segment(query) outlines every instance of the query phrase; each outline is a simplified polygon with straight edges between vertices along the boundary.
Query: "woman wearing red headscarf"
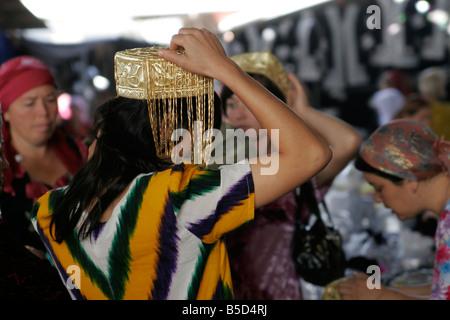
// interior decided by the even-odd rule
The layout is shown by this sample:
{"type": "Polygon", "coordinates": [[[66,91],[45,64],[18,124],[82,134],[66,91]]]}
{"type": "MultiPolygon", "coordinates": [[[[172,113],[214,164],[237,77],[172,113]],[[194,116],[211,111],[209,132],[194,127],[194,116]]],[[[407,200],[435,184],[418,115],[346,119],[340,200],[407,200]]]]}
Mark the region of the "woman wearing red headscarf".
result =
{"type": "Polygon", "coordinates": [[[432,285],[426,285],[418,287],[390,288],[382,285],[380,289],[368,289],[366,284],[367,274],[357,274],[339,283],[339,292],[343,299],[425,299],[450,300],[450,142],[439,139],[433,131],[423,123],[405,119],[392,121],[378,128],[368,139],[355,163],[356,168],[362,171],[366,180],[374,187],[375,201],[382,202],[395,213],[400,220],[405,220],[416,216],[425,210],[429,210],[439,215],[439,221],[435,237],[436,250],[434,268],[434,275],[432,285]]]}
{"type": "MultiPolygon", "coordinates": [[[[2,130],[4,142],[4,153],[9,164],[9,168],[4,173],[3,191],[0,197],[0,202],[3,224],[7,226],[13,236],[20,244],[42,259],[45,258],[45,250],[41,241],[32,227],[29,219],[35,200],[49,190],[67,184],[72,176],[85,161],[87,157],[87,147],[83,142],[64,136],[60,130],[56,128],[56,120],[58,111],[56,87],[55,80],[47,65],[38,59],[30,56],[21,56],[9,60],[0,66],[0,101],[3,119],[3,125],[2,130]]],[[[1,288],[12,292],[16,288],[1,288]]],[[[6,264],[8,261],[0,261],[6,264]]]]}

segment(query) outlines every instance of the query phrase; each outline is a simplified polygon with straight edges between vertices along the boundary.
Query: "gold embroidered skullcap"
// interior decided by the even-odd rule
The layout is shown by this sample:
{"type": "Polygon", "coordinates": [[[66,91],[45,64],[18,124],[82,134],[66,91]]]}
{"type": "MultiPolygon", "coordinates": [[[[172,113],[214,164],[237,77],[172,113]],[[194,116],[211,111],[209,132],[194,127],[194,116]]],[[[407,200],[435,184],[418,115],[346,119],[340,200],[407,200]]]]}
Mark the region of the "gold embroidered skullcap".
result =
{"type": "MultiPolygon", "coordinates": [[[[192,73],[175,64],[160,57],[157,53],[159,46],[152,47],[136,48],[116,52],[114,61],[116,89],[118,95],[123,97],[142,100],[147,100],[152,131],[158,156],[165,159],[170,158],[173,149],[177,141],[172,141],[171,136],[175,129],[187,129],[191,136],[191,151],[197,145],[203,148],[195,148],[198,154],[191,153],[191,159],[200,159],[200,165],[205,163],[201,153],[205,146],[212,141],[212,131],[214,120],[214,83],[212,78],[207,77],[192,73]],[[186,110],[180,113],[179,98],[186,99],[186,110]],[[188,128],[182,128],[182,124],[187,120],[188,128]],[[210,134],[204,139],[203,133],[208,130],[210,134]],[[201,126],[195,127],[195,122],[201,122],[201,126]],[[183,119],[183,114],[187,114],[187,119],[183,119]],[[194,130],[202,130],[196,134],[194,134],[194,130]]],[[[185,54],[180,49],[177,54],[185,54]]]]}
{"type": "Polygon", "coordinates": [[[248,73],[254,73],[258,74],[263,75],[272,81],[284,94],[287,98],[289,87],[289,81],[287,77],[287,73],[280,60],[274,55],[269,51],[258,51],[256,52],[252,52],[235,55],[231,57],[232,60],[248,73]]]}

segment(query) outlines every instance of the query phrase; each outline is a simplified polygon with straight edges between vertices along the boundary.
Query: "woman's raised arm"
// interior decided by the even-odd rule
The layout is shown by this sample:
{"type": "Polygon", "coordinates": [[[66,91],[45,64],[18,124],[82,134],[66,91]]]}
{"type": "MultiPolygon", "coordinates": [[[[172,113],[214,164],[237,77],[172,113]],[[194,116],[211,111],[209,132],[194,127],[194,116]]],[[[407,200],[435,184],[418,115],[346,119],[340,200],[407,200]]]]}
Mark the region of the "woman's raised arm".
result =
{"type": "Polygon", "coordinates": [[[278,134],[278,139],[274,137],[271,141],[278,153],[269,155],[264,158],[258,158],[255,164],[251,163],[251,167],[255,190],[255,207],[259,207],[277,199],[303,183],[325,167],[330,160],[332,154],[328,145],[310,129],[308,125],[290,108],[277,98],[228,58],[218,38],[212,33],[205,29],[189,28],[183,28],[172,39],[169,49],[161,49],[158,55],[194,73],[214,78],[226,85],[236,94],[251,111],[269,135],[275,130],[278,134]],[[184,48],[184,54],[180,55],[172,50],[184,48]],[[267,170],[269,166],[272,170],[267,170]],[[270,165],[267,164],[270,159],[270,165]]]}

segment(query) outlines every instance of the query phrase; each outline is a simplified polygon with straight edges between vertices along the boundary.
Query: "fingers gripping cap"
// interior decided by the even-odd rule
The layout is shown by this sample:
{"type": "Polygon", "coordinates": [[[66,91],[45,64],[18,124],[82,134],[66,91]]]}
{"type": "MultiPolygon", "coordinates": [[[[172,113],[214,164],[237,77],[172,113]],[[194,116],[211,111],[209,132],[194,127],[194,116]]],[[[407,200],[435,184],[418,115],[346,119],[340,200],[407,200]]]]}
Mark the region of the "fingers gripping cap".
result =
{"type": "MultiPolygon", "coordinates": [[[[195,145],[199,143],[204,146],[212,141],[212,130],[208,131],[209,134],[205,141],[201,141],[205,131],[213,128],[214,102],[214,82],[212,78],[207,77],[192,73],[173,63],[159,56],[156,51],[164,47],[154,46],[150,47],[137,48],[120,51],[115,54],[115,78],[117,94],[123,97],[142,100],[147,100],[148,104],[150,121],[157,151],[159,156],[166,159],[170,157],[175,143],[170,138],[175,129],[179,129],[183,122],[182,115],[187,114],[188,128],[184,128],[190,132],[192,141],[191,146],[193,151],[195,145]],[[186,110],[179,112],[180,108],[178,104],[180,98],[186,100],[186,110]],[[201,122],[201,132],[193,133],[197,127],[194,122],[201,122]],[[193,141],[195,136],[198,141],[193,141]]],[[[201,159],[202,164],[206,160],[199,154],[193,154],[194,158],[201,159]]],[[[180,49],[177,54],[185,54],[180,49]]],[[[197,148],[198,153],[204,148],[197,148]]]]}

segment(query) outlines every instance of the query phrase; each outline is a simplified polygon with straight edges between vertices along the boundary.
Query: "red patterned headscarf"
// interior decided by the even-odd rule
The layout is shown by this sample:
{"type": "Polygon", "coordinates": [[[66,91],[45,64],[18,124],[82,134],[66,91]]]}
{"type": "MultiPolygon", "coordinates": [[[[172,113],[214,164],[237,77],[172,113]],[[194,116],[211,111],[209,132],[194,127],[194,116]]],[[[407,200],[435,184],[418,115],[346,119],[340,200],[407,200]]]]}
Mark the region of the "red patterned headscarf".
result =
{"type": "Polygon", "coordinates": [[[381,171],[403,179],[418,181],[426,179],[442,172],[450,173],[450,142],[440,139],[429,127],[422,123],[406,119],[394,120],[380,127],[372,133],[364,145],[360,154],[361,158],[373,167],[381,171]]]}

